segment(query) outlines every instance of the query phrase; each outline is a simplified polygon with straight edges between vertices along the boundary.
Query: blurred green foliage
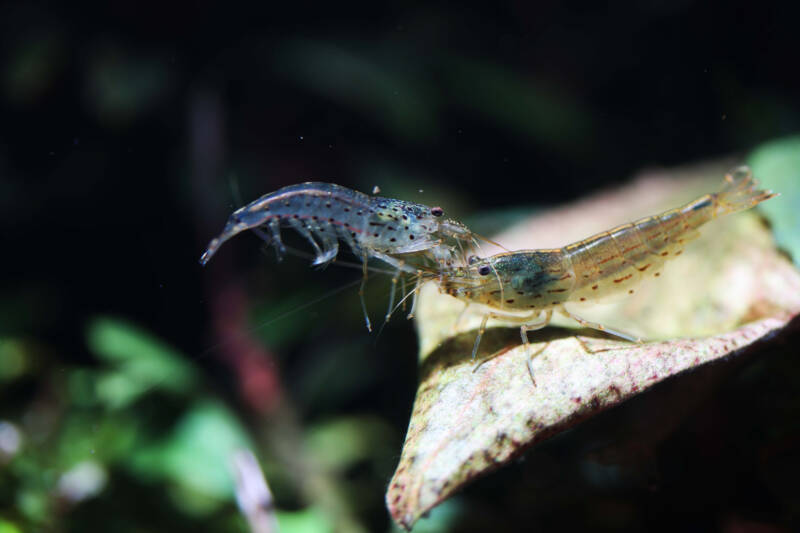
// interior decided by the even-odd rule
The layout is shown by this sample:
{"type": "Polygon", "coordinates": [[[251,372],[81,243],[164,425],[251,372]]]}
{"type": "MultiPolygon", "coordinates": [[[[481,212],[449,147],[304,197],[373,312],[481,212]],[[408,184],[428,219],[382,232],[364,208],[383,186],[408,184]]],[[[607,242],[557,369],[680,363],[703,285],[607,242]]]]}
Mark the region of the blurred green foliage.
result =
{"type": "Polygon", "coordinates": [[[156,339],[129,324],[111,319],[97,319],[90,324],[87,334],[87,343],[91,351],[100,359],[108,363],[113,370],[103,373],[96,382],[96,392],[99,400],[112,409],[124,407],[135,401],[144,393],[157,389],[162,389],[177,393],[188,393],[195,384],[197,379],[193,369],[182,356],[156,339]]]}
{"type": "MultiPolygon", "coordinates": [[[[121,475],[132,474],[142,487],[155,484],[171,489],[160,497],[170,497],[187,516],[206,517],[227,507],[229,515],[238,518],[233,507],[233,486],[228,463],[232,450],[253,446],[236,416],[219,400],[198,391],[197,373],[184,357],[151,335],[124,321],[108,318],[97,318],[87,328],[87,344],[98,359],[98,366],[56,366],[51,383],[40,385],[28,402],[17,405],[14,426],[22,437],[18,449],[7,450],[6,465],[0,472],[5,495],[17,497],[5,501],[21,515],[25,529],[51,524],[59,514],[102,492],[108,482],[113,493],[121,475]],[[153,427],[162,415],[168,415],[161,429],[153,427]],[[172,399],[162,398],[163,393],[171,395],[172,399]]],[[[35,355],[21,343],[6,339],[2,342],[4,369],[3,376],[12,392],[16,381],[25,381],[18,370],[35,355]]]]}
{"type": "MultiPolygon", "coordinates": [[[[97,317],[86,328],[86,345],[96,358],[96,365],[57,366],[48,383],[10,411],[12,422],[0,422],[0,515],[12,520],[0,524],[7,531],[51,526],[64,513],[88,500],[94,506],[113,503],[103,493],[115,500],[132,489],[119,483],[131,483],[140,490],[158,486],[163,512],[183,514],[183,524],[194,523],[199,530],[217,531],[220,523],[229,523],[225,530],[245,531],[245,524],[235,507],[231,460],[235,450],[258,448],[250,433],[223,399],[207,390],[189,359],[147,331],[119,318],[97,317]]],[[[318,468],[335,476],[347,476],[354,464],[389,472],[394,465],[390,462],[375,463],[378,457],[390,457],[396,444],[394,430],[375,417],[343,417],[310,424],[300,442],[318,468]]],[[[48,364],[31,344],[8,338],[0,340],[0,377],[5,384],[4,394],[10,394],[32,377],[27,373],[37,365],[48,364]]],[[[334,531],[330,516],[314,506],[305,509],[281,511],[276,515],[283,532],[334,531]]],[[[263,464],[271,481],[282,492],[297,482],[292,471],[272,457],[263,464]]],[[[381,489],[381,484],[364,484],[357,476],[349,483],[362,497],[381,489]]],[[[159,513],[154,512],[143,523],[158,524],[159,513]]],[[[73,526],[81,530],[80,517],[73,526]]]]}

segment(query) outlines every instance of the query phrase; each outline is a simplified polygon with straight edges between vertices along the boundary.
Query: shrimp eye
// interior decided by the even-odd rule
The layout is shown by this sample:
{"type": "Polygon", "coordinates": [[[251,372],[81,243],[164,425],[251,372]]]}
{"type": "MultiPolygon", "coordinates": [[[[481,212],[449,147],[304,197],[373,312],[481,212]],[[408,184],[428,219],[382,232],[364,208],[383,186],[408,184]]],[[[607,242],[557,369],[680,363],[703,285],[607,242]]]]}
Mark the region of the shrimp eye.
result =
{"type": "Polygon", "coordinates": [[[474,255],[470,255],[468,258],[468,264],[471,265],[480,260],[480,259],[478,256],[474,255]]]}
{"type": "Polygon", "coordinates": [[[433,207],[430,212],[433,216],[437,217],[441,217],[444,213],[443,209],[442,208],[437,206],[438,207],[433,207]]]}
{"type": "Polygon", "coordinates": [[[484,265],[478,268],[478,273],[483,276],[487,275],[490,273],[491,269],[489,265],[484,265]]]}

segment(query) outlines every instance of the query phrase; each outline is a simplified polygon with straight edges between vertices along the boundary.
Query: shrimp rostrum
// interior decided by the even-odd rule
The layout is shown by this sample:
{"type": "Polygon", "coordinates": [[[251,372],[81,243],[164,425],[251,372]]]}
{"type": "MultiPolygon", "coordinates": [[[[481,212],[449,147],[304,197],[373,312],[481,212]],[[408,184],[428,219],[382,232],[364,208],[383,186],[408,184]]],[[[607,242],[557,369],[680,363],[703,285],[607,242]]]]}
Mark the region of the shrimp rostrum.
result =
{"type": "Polygon", "coordinates": [[[280,259],[287,250],[281,239],[280,228],[290,227],[309,241],[315,253],[313,265],[322,266],[334,260],[338,253],[340,241],[346,243],[363,264],[363,278],[359,293],[368,329],[372,329],[362,294],[367,274],[367,261],[372,257],[387,263],[397,270],[392,282],[392,301],[396,284],[401,273],[417,274],[417,262],[428,268],[431,262],[442,271],[464,263],[465,249],[475,243],[475,236],[463,225],[451,219],[445,219],[443,209],[394,199],[372,196],[334,184],[309,182],[285,187],[261,197],[231,214],[221,234],[212,240],[199,261],[204,266],[224,242],[245,230],[252,230],[274,247],[280,259]]]}
{"type": "Polygon", "coordinates": [[[685,243],[697,236],[699,227],[717,217],[750,208],[775,196],[770,190],[759,190],[749,168],[744,166],[735,169],[725,176],[726,184],[720,192],[707,194],[681,207],[620,226],[558,249],[524,250],[499,254],[482,259],[471,258],[468,266],[452,269],[449,276],[440,282],[440,291],[466,302],[483,304],[486,309],[472,352],[474,359],[488,320],[492,318],[519,324],[522,343],[528,348],[527,332],[545,327],[555,312],[565,315],[584,327],[596,329],[633,342],[642,342],[628,334],[583,319],[566,309],[569,302],[592,302],[614,293],[633,293],[636,284],[646,276],[660,277],[664,262],[681,254],[685,243]]]}

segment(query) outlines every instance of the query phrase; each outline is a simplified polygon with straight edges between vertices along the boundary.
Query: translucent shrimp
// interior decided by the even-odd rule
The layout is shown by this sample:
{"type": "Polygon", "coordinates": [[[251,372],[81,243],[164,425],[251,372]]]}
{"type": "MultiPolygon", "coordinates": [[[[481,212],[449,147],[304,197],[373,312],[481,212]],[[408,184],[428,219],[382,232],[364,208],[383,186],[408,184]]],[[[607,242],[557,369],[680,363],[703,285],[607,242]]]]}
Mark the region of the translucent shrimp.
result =
{"type": "MultiPolygon", "coordinates": [[[[451,219],[443,219],[443,208],[369,195],[334,184],[309,182],[280,188],[237,210],[230,216],[222,233],[212,240],[199,261],[204,266],[224,242],[242,231],[252,229],[275,247],[279,260],[287,250],[281,240],[280,227],[290,227],[308,240],[315,252],[314,265],[325,265],[336,258],[341,240],[346,243],[363,264],[363,278],[359,292],[367,326],[371,331],[371,325],[364,300],[364,286],[367,276],[367,261],[371,258],[380,259],[397,269],[391,285],[395,289],[401,273],[417,274],[418,268],[430,266],[425,262],[433,261],[442,271],[464,263],[465,249],[476,242],[476,237],[463,225],[451,219]]],[[[392,289],[389,308],[393,306],[394,293],[392,289]]]]}
{"type": "Polygon", "coordinates": [[[519,324],[522,343],[528,348],[527,332],[545,327],[555,311],[565,315],[585,327],[600,330],[632,342],[642,342],[633,336],[581,318],[566,309],[565,303],[595,301],[614,293],[633,293],[635,285],[645,276],[659,277],[665,261],[681,254],[685,243],[698,235],[697,228],[716,217],[750,208],[777,195],[768,190],[758,190],[749,167],[741,166],[725,176],[726,184],[720,192],[707,194],[681,207],[620,226],[558,249],[522,250],[469,261],[469,266],[452,269],[448,277],[440,281],[440,291],[467,302],[483,304],[489,309],[482,321],[472,352],[474,359],[488,320],[494,318],[519,324]]]}

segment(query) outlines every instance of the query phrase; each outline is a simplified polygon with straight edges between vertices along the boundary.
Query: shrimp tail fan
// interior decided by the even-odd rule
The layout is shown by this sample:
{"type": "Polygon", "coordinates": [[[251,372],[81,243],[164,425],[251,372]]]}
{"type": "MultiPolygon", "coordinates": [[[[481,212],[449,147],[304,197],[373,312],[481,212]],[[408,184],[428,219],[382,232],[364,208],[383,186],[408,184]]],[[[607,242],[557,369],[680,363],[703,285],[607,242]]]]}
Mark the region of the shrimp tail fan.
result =
{"type": "Polygon", "coordinates": [[[726,184],[717,195],[714,215],[719,216],[732,213],[750,208],[777,195],[770,190],[758,189],[759,182],[754,179],[751,169],[747,166],[740,166],[725,175],[726,184]]]}

